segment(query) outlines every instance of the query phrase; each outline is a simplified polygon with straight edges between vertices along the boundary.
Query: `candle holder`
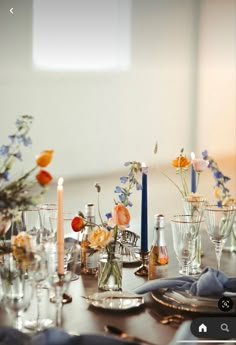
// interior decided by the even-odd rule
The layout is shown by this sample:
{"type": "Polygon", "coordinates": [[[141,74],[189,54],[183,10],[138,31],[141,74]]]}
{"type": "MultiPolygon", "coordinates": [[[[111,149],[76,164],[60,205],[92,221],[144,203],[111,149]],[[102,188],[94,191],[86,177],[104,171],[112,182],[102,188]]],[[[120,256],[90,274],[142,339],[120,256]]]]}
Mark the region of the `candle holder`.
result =
{"type": "Polygon", "coordinates": [[[135,275],[140,276],[148,276],[148,257],[149,253],[150,252],[146,251],[141,250],[140,253],[141,261],[141,265],[135,272],[134,271],[135,275]]]}

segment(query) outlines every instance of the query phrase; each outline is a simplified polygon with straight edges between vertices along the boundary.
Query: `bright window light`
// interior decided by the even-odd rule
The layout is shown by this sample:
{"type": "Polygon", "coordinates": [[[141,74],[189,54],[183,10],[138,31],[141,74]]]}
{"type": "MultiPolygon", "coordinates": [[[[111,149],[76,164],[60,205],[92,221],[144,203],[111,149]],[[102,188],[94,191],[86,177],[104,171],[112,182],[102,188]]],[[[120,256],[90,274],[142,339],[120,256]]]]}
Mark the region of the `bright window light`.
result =
{"type": "Polygon", "coordinates": [[[130,62],[130,37],[131,15],[131,0],[34,0],[33,5],[33,60],[35,67],[43,69],[68,70],[99,70],[128,69],[130,62]]]}

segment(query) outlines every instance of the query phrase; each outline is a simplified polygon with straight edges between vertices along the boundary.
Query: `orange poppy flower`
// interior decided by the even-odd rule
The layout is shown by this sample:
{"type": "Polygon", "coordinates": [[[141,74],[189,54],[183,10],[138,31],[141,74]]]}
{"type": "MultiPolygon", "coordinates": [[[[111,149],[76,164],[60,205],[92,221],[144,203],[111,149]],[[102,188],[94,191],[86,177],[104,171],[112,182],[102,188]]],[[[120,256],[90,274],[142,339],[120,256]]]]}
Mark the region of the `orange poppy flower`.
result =
{"type": "Polygon", "coordinates": [[[125,225],[125,226],[129,224],[130,220],[130,214],[127,208],[122,204],[118,204],[114,206],[112,210],[112,219],[114,223],[114,224],[120,226],[125,225]]]}
{"type": "Polygon", "coordinates": [[[71,226],[73,230],[73,231],[78,232],[82,230],[84,228],[85,224],[85,223],[82,217],[77,216],[73,218],[71,222],[71,226]]]}
{"type": "Polygon", "coordinates": [[[176,168],[187,168],[191,163],[186,157],[182,156],[178,156],[175,160],[172,161],[172,165],[176,168]]]}
{"type": "Polygon", "coordinates": [[[50,173],[45,170],[41,169],[36,176],[36,178],[39,183],[39,184],[43,186],[49,184],[52,180],[53,179],[50,173]]]}
{"type": "Polygon", "coordinates": [[[53,155],[54,151],[52,150],[44,150],[43,152],[36,157],[36,162],[39,167],[46,167],[51,162],[53,155]]]}

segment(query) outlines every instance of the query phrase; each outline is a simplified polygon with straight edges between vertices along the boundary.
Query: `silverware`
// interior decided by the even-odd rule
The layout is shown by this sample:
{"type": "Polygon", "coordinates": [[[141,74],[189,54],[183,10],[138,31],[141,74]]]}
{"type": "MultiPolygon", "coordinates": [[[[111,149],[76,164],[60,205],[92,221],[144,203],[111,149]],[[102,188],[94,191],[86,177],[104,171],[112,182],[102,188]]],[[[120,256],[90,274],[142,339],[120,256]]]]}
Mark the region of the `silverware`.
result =
{"type": "Polygon", "coordinates": [[[155,344],[139,337],[133,336],[128,334],[122,330],[114,326],[110,325],[105,325],[104,328],[106,332],[109,332],[120,337],[121,338],[135,341],[140,343],[144,343],[150,345],[158,345],[156,342],[155,344]]]}

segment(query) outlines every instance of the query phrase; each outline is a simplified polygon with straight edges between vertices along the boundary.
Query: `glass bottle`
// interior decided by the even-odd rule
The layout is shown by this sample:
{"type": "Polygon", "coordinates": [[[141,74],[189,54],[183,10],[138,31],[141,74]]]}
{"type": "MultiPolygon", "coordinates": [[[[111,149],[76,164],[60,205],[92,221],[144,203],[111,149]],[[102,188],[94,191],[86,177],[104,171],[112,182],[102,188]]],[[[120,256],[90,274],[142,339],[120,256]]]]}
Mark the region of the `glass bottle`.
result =
{"type": "Polygon", "coordinates": [[[90,203],[85,205],[85,215],[86,221],[90,223],[90,224],[86,226],[82,236],[81,243],[80,242],[81,250],[81,274],[88,275],[95,275],[97,272],[98,268],[99,252],[97,251],[93,252],[95,251],[89,245],[88,237],[94,226],[95,222],[95,209],[94,204],[90,203]]]}
{"type": "Polygon", "coordinates": [[[165,220],[164,216],[161,214],[157,214],[154,216],[155,220],[153,240],[150,251],[149,260],[148,279],[151,280],[166,277],[168,273],[168,255],[166,243],[164,234],[165,220]]]}

